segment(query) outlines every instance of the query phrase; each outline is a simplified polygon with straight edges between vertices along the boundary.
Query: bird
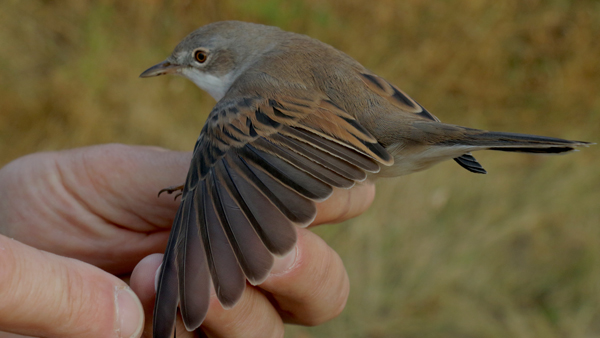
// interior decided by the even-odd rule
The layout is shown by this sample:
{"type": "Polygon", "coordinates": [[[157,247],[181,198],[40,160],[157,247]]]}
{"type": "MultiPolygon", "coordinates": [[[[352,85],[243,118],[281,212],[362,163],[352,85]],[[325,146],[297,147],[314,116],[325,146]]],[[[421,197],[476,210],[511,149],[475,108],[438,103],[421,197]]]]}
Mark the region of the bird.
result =
{"type": "Polygon", "coordinates": [[[347,189],[366,180],[405,175],[426,169],[442,161],[453,160],[468,171],[484,175],[486,171],[471,153],[480,150],[490,150],[539,154],[562,154],[592,143],[542,136],[481,130],[444,123],[399,88],[369,70],[340,50],[313,38],[266,25],[236,21],[221,21],[202,26],[185,37],[166,60],[141,73],[142,78],[171,74],[185,77],[212,96],[217,102],[208,117],[195,144],[185,184],[160,190],[179,193],[181,202],[174,219],[157,282],[153,329],[155,338],[169,337],[173,334],[178,306],[186,329],[191,332],[201,325],[208,311],[211,282],[223,308],[231,308],[238,302],[248,282],[253,285],[261,284],[268,276],[276,256],[285,256],[296,244],[296,227],[307,227],[316,216],[315,203],[327,199],[336,187],[347,189]]]}

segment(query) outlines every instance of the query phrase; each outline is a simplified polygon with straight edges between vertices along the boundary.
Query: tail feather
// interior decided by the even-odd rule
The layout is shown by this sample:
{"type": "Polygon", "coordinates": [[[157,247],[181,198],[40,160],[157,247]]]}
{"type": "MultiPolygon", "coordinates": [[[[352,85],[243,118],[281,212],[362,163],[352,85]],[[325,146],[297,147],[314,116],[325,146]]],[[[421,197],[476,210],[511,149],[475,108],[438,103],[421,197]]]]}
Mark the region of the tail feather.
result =
{"type": "Polygon", "coordinates": [[[558,138],[542,136],[504,132],[490,132],[486,131],[484,132],[467,134],[465,138],[459,141],[463,145],[470,145],[482,147],[484,149],[512,152],[517,152],[541,154],[554,154],[567,153],[573,151],[578,147],[583,146],[588,146],[594,144],[588,142],[567,140],[558,138]]]}
{"type": "MultiPolygon", "coordinates": [[[[475,150],[483,150],[483,149],[508,152],[515,152],[537,154],[563,154],[576,151],[576,147],[593,145],[589,142],[567,140],[558,138],[525,134],[502,132],[494,132],[482,131],[474,129],[466,129],[467,133],[463,139],[453,141],[463,146],[474,146],[475,150]]],[[[469,152],[463,155],[454,159],[459,165],[469,171],[476,173],[485,174],[485,170],[469,152]]]]}
{"type": "Polygon", "coordinates": [[[481,150],[491,150],[540,154],[560,154],[574,151],[579,147],[586,147],[594,143],[569,140],[551,137],[505,132],[494,132],[469,128],[456,125],[446,124],[439,122],[417,121],[412,123],[403,125],[405,129],[382,138],[385,142],[386,150],[394,156],[395,165],[389,168],[383,167],[379,177],[388,177],[408,174],[426,169],[437,163],[447,160],[452,159],[465,169],[471,172],[485,174],[485,170],[470,153],[481,150]]]}
{"type": "Polygon", "coordinates": [[[573,147],[559,147],[555,146],[543,147],[513,147],[508,146],[504,147],[492,147],[488,149],[491,150],[509,152],[534,153],[535,154],[562,154],[577,150],[573,147]]]}
{"type": "Polygon", "coordinates": [[[485,174],[488,172],[482,167],[482,165],[469,153],[464,154],[464,155],[454,158],[454,162],[455,160],[460,166],[469,171],[474,173],[485,174]]]}

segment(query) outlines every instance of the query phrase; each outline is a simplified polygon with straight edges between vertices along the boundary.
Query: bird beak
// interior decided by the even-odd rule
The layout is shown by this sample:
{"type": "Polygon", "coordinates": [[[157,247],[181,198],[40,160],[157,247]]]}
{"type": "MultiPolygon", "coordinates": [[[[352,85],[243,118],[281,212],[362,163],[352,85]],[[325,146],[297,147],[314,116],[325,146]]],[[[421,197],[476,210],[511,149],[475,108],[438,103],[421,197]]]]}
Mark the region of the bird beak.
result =
{"type": "Polygon", "coordinates": [[[139,77],[144,78],[162,75],[171,74],[176,72],[182,67],[179,65],[173,64],[167,61],[162,62],[157,64],[144,71],[139,77]]]}

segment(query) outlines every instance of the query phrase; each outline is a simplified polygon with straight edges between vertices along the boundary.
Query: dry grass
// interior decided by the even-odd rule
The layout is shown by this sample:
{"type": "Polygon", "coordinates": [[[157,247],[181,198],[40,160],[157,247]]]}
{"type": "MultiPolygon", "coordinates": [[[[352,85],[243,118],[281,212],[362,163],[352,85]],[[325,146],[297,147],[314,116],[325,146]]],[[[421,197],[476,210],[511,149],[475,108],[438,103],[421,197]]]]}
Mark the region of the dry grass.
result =
{"type": "MultiPolygon", "coordinates": [[[[207,22],[228,19],[256,21],[308,34],[342,49],[382,76],[396,83],[444,121],[482,128],[542,134],[597,142],[600,123],[600,3],[596,1],[539,0],[479,1],[363,1],[355,0],[257,1],[137,1],[4,1],[0,7],[0,165],[29,152],[111,142],[159,145],[189,151],[214,101],[182,78],[138,79],[139,72],[166,57],[174,45],[188,32],[207,22]]],[[[600,154],[598,146],[563,157],[539,157],[499,153],[477,154],[490,175],[474,175],[449,162],[422,173],[388,181],[379,187],[377,202],[366,215],[342,225],[323,227],[317,230],[342,255],[351,276],[352,292],[346,310],[339,318],[318,328],[289,328],[287,337],[600,337],[600,154]]]]}

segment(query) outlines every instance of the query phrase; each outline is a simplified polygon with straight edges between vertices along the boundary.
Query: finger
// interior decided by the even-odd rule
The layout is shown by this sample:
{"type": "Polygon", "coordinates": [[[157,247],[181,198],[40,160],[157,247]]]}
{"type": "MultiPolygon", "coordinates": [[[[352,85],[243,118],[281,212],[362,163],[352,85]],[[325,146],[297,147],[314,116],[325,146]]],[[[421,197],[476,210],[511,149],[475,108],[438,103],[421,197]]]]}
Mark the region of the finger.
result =
{"type": "Polygon", "coordinates": [[[0,199],[0,223],[3,233],[34,247],[82,260],[115,274],[130,273],[136,263],[149,254],[164,250],[172,220],[179,202],[165,194],[158,199],[157,194],[160,189],[184,180],[190,157],[189,153],[168,151],[152,147],[130,146],[111,144],[70,150],[29,155],[12,162],[0,170],[0,190],[7,199],[0,199]],[[20,201],[30,201],[38,207],[30,212],[13,206],[20,201]],[[49,231],[39,224],[52,224],[58,231],[49,231]],[[112,252],[100,256],[98,252],[112,252]]]}
{"type": "Polygon", "coordinates": [[[375,196],[375,185],[371,182],[362,182],[357,184],[351,189],[335,189],[331,197],[324,201],[317,204],[317,215],[311,226],[332,223],[338,223],[357,216],[366,211],[373,201],[375,196]]]}
{"type": "Polygon", "coordinates": [[[256,288],[248,285],[245,290],[239,302],[235,307],[225,310],[219,303],[215,296],[211,296],[211,304],[206,318],[202,326],[203,331],[210,337],[219,338],[278,338],[283,337],[284,329],[283,323],[277,311],[271,304],[267,297],[256,288]]]}
{"type": "Polygon", "coordinates": [[[0,331],[11,332],[30,336],[59,337],[140,337],[144,317],[141,304],[131,289],[119,279],[97,268],[82,262],[37,250],[4,236],[0,236],[0,331]]]}
{"type": "Polygon", "coordinates": [[[152,337],[152,325],[154,302],[156,290],[155,283],[155,275],[162,262],[163,254],[153,254],[142,259],[134,269],[130,278],[130,286],[139,298],[144,310],[146,320],[144,324],[144,337],[152,337]]]}
{"type": "Polygon", "coordinates": [[[277,261],[275,266],[270,276],[260,287],[269,293],[282,318],[285,322],[310,326],[320,324],[334,318],[341,313],[346,303],[349,292],[349,280],[342,261],[335,251],[328,246],[322,239],[307,229],[298,229],[298,242],[294,251],[289,255],[277,261]]]}

